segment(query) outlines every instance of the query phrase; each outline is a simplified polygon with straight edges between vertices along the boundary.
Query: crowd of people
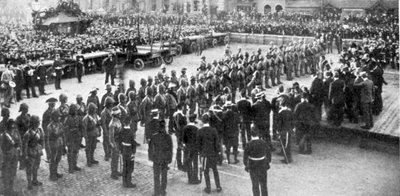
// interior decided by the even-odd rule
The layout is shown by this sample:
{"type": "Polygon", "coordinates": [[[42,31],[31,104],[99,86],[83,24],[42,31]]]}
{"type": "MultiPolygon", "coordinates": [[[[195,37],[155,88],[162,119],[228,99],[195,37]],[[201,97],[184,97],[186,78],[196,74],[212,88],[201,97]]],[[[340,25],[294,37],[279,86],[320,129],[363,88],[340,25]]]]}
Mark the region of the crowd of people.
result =
{"type": "Polygon", "coordinates": [[[209,61],[203,55],[196,75],[190,77],[186,75],[186,68],[182,69],[179,77],[174,69],[169,74],[165,65],[154,77],[142,78],[138,90],[133,80],[129,81],[129,85],[127,89],[121,82],[113,94],[110,83],[106,85],[107,92],[100,99],[97,95],[98,89],[93,89],[85,104],[81,95],[76,96],[76,103],[68,103],[68,97],[62,93],[58,100],[52,97],[46,101],[49,106],[41,119],[35,115],[30,115],[28,104],[20,103],[20,115],[14,120],[10,117],[8,108],[4,107],[1,113],[3,119],[0,126],[3,132],[1,139],[3,155],[3,175],[11,177],[2,179],[8,186],[7,192],[12,194],[12,182],[19,161],[20,168],[26,170],[28,189],[42,184],[37,177],[42,149],[45,149],[49,166],[50,180],[55,181],[63,176],[56,170],[63,155],[67,155],[69,172],[73,173],[82,170],[77,165],[78,153],[84,137],[85,141],[86,160],[88,168],[99,163],[95,158],[97,138],[103,135],[104,161],[111,161],[111,178],[118,179],[122,175],[124,187],[136,187],[131,181],[136,147],[140,145],[136,138],[136,133],[139,125],[144,127],[144,143],[148,143],[149,157],[153,162],[156,195],[165,195],[168,164],[172,162],[173,146],[171,134],[177,137],[176,154],[177,168],[188,173],[188,183],[199,184],[198,171],[198,163],[199,157],[203,165],[206,187],[204,192],[211,193],[209,170],[213,170],[217,191],[222,190],[217,167],[225,159],[228,164],[235,164],[239,162],[238,157],[239,139],[244,150],[244,164],[252,177],[253,191],[266,192],[266,175],[274,148],[272,140],[281,142],[280,155],[284,156],[283,163],[292,163],[291,149],[293,134],[299,147],[299,153],[312,154],[311,144],[313,133],[322,117],[322,105],[329,121],[333,126],[340,126],[346,113],[351,123],[357,123],[361,114],[363,123],[362,128],[368,129],[373,126],[373,115],[378,115],[382,110],[382,85],[386,83],[383,77],[383,67],[393,60],[393,56],[382,56],[380,49],[385,48],[384,41],[370,40],[362,45],[353,45],[342,52],[341,63],[339,69],[325,59],[324,43],[317,39],[313,43],[295,42],[280,46],[273,45],[266,51],[242,51],[240,47],[234,52],[228,45],[221,59],[209,61]],[[289,81],[307,74],[314,76],[310,87],[301,86],[297,81],[290,87],[285,89],[281,84],[281,76],[285,75],[289,81]],[[277,95],[269,101],[264,93],[264,89],[279,85],[277,95]],[[121,154],[123,165],[122,170],[118,171],[118,162],[121,154]],[[197,118],[202,120],[202,126],[198,131],[197,118]],[[55,107],[57,101],[61,102],[59,108],[55,107]]]}
{"type": "MultiPolygon", "coordinates": [[[[217,164],[238,164],[239,140],[244,151],[243,163],[252,180],[254,194],[267,195],[266,177],[271,161],[271,152],[275,150],[274,141],[280,144],[278,155],[283,157],[282,162],[288,164],[293,161],[291,148],[296,142],[300,154],[312,154],[313,131],[317,130],[325,112],[328,122],[334,126],[340,126],[346,116],[350,123],[359,123],[363,129],[373,128],[373,116],[382,113],[382,86],[387,83],[382,76],[387,65],[399,70],[398,35],[398,20],[395,16],[379,17],[370,16],[365,20],[350,18],[340,21],[337,14],[328,14],[317,17],[296,14],[280,13],[282,14],[253,15],[259,21],[250,24],[246,18],[235,18],[233,22],[213,21],[211,25],[215,31],[230,32],[316,36],[315,42],[306,43],[302,40],[278,46],[271,43],[270,49],[253,51],[234,50],[227,46],[221,58],[209,60],[203,55],[195,76],[188,76],[184,67],[179,76],[176,70],[167,71],[165,64],[156,75],[141,79],[138,87],[132,79],[126,88],[121,81],[113,93],[116,62],[112,54],[102,62],[106,70],[106,92],[100,99],[97,94],[98,89],[94,87],[85,103],[79,94],[74,102],[68,102],[68,96],[61,93],[58,99],[54,97],[47,100],[48,108],[41,117],[29,114],[29,106],[23,102],[19,106],[19,114],[15,119],[11,117],[9,109],[15,89],[17,102],[21,101],[21,90],[25,88],[27,97],[36,96],[35,85],[39,86],[39,93],[45,95],[46,73],[50,71],[43,64],[44,59],[55,59],[52,69],[56,78],[56,89],[61,89],[62,66],[60,59],[113,47],[125,50],[131,44],[137,45],[152,42],[153,38],[167,40],[174,37],[173,30],[185,35],[202,34],[210,30],[200,27],[195,19],[186,20],[180,30],[174,26],[181,23],[182,17],[172,16],[158,22],[158,17],[109,16],[97,18],[83,35],[60,35],[42,31],[33,31],[32,27],[7,23],[0,24],[0,43],[3,49],[0,53],[0,64],[6,64],[1,76],[3,97],[0,127],[1,135],[2,171],[5,195],[14,195],[13,182],[18,167],[25,170],[29,190],[42,185],[38,176],[43,148],[49,167],[49,180],[56,181],[64,176],[58,172],[60,160],[66,155],[69,173],[79,172],[78,161],[83,138],[85,142],[86,163],[89,168],[100,163],[95,157],[98,138],[102,137],[105,161],[110,161],[111,178],[117,180],[122,176],[122,186],[128,188],[137,187],[132,181],[132,173],[134,169],[136,148],[141,145],[136,138],[139,125],[145,128],[143,142],[148,144],[149,159],[153,162],[154,182],[154,195],[166,195],[168,165],[172,162],[174,146],[176,151],[176,163],[179,170],[187,172],[189,184],[199,184],[199,159],[201,164],[200,176],[203,172],[206,186],[204,193],[211,193],[211,184],[209,170],[213,170],[215,184],[218,192],[222,191],[217,164]],[[325,54],[332,53],[334,42],[341,57],[338,65],[326,59],[325,54]],[[343,38],[366,38],[361,44],[354,43],[349,47],[341,46],[343,38]],[[313,78],[311,86],[302,86],[295,79],[310,74],[313,78]],[[264,91],[277,86],[277,94],[270,100],[264,91]],[[281,81],[282,77],[294,83],[285,89],[281,81]],[[172,33],[164,35],[160,30],[164,23],[169,25],[163,31],[172,33]],[[135,30],[138,23],[143,35],[135,30]],[[143,25],[151,19],[153,26],[143,25]],[[172,141],[172,134],[176,137],[176,146],[172,141]],[[118,168],[118,162],[122,160],[122,168],[118,168]],[[197,125],[196,119],[203,121],[197,125]]],[[[83,62],[81,58],[76,64],[82,77],[83,62]]]]}

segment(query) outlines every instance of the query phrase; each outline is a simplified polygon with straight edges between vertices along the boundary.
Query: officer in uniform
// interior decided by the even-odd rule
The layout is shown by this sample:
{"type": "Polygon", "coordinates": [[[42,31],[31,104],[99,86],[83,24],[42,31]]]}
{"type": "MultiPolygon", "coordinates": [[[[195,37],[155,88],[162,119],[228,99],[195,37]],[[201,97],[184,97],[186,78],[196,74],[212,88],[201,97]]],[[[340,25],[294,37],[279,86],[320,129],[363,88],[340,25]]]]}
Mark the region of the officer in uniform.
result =
{"type": "Polygon", "coordinates": [[[112,98],[113,97],[107,97],[105,100],[105,106],[100,116],[101,118],[101,122],[103,133],[103,147],[105,155],[105,159],[103,160],[108,161],[111,157],[111,152],[109,140],[109,127],[112,117],[112,112],[111,110],[113,106],[114,102],[112,98]]]}
{"type": "Polygon", "coordinates": [[[123,183],[123,187],[128,188],[135,188],[137,184],[132,184],[131,179],[132,181],[132,173],[134,169],[134,164],[137,142],[136,144],[134,133],[129,129],[122,129],[120,133],[121,149],[122,158],[123,164],[122,173],[123,183]]]}
{"type": "Polygon", "coordinates": [[[204,75],[203,75],[199,77],[199,82],[197,86],[196,91],[198,101],[198,108],[199,106],[198,112],[199,116],[203,116],[201,115],[207,112],[207,98],[205,86],[205,79],[204,75]]]}
{"type": "Polygon", "coordinates": [[[147,81],[143,78],[141,78],[140,83],[141,86],[140,87],[138,91],[139,103],[141,103],[143,99],[144,99],[146,95],[146,91],[147,81]]]}
{"type": "Polygon", "coordinates": [[[121,117],[121,111],[119,107],[112,108],[111,116],[112,114],[112,119],[109,124],[109,130],[108,128],[109,134],[109,138],[108,138],[111,149],[111,178],[117,180],[121,174],[118,171],[118,163],[120,154],[121,146],[121,136],[120,134],[123,128],[123,126],[120,119],[121,117]]]}
{"type": "Polygon", "coordinates": [[[76,104],[72,104],[69,109],[69,115],[66,119],[65,124],[65,132],[66,142],[68,149],[67,156],[69,169],[69,173],[72,173],[76,171],[80,171],[82,169],[78,167],[77,166],[77,160],[81,142],[82,142],[82,119],[78,114],[78,107],[76,104]]]}
{"type": "Polygon", "coordinates": [[[60,54],[56,54],[55,59],[53,65],[53,67],[52,67],[55,73],[55,88],[56,90],[60,90],[61,88],[61,80],[63,72],[62,63],[60,59],[60,54]]]}
{"type": "Polygon", "coordinates": [[[86,149],[87,166],[90,167],[94,164],[98,164],[99,162],[94,159],[94,152],[96,148],[97,139],[100,135],[101,124],[99,120],[99,118],[96,112],[97,112],[97,107],[92,103],[91,102],[88,106],[88,111],[87,115],[83,118],[83,135],[85,139],[86,143],[86,149]]]}
{"type": "Polygon", "coordinates": [[[61,119],[61,115],[59,111],[55,110],[52,114],[52,120],[47,127],[48,135],[49,133],[49,137],[50,161],[49,165],[50,175],[50,180],[52,181],[56,181],[57,179],[62,177],[62,175],[57,172],[58,165],[61,160],[61,157],[65,148],[64,147],[64,138],[63,140],[64,132],[64,126],[60,119],[61,119]]]}
{"type": "Polygon", "coordinates": [[[171,136],[166,132],[165,121],[162,119],[159,123],[159,127],[156,132],[151,138],[149,142],[149,146],[148,151],[149,160],[153,162],[154,187],[154,195],[161,195],[166,196],[167,178],[167,173],[169,168],[168,165],[172,162],[173,150],[173,144],[171,136]]]}
{"type": "Polygon", "coordinates": [[[217,188],[217,192],[221,192],[222,190],[220,183],[218,170],[217,166],[219,151],[218,138],[218,134],[216,129],[210,126],[210,119],[209,114],[205,113],[202,117],[203,127],[199,129],[196,140],[199,152],[200,152],[202,168],[204,168],[204,174],[206,186],[204,190],[205,193],[210,194],[211,192],[211,185],[210,181],[209,170],[212,169],[213,171],[215,183],[217,188]]]}
{"type": "Polygon", "coordinates": [[[44,133],[40,127],[39,129],[40,121],[38,116],[33,115],[30,120],[29,130],[24,134],[23,145],[23,153],[26,163],[26,171],[28,186],[28,190],[30,190],[34,187],[31,186],[41,186],[42,184],[37,178],[37,173],[40,165],[43,147],[44,145],[44,133]]]}
{"type": "Polygon", "coordinates": [[[255,125],[252,125],[251,130],[251,140],[248,144],[244,150],[243,162],[245,166],[245,170],[250,173],[250,177],[252,182],[252,187],[253,195],[257,196],[261,195],[266,196],[268,195],[267,184],[267,171],[270,167],[271,157],[271,151],[268,147],[268,143],[265,141],[259,138],[259,132],[255,125]]]}
{"type": "MultiPolygon", "coordinates": [[[[18,130],[20,135],[22,137],[22,141],[24,144],[24,139],[23,137],[27,131],[28,131],[31,117],[29,113],[28,115],[29,108],[27,104],[25,103],[23,103],[20,105],[19,112],[21,112],[21,113],[16,119],[16,126],[18,130]]],[[[25,157],[21,156],[19,162],[20,160],[20,170],[23,170],[25,167],[25,163],[24,158],[25,157]]]]}
{"type": "Polygon", "coordinates": [[[183,106],[183,114],[185,114],[186,116],[187,111],[187,107],[186,103],[187,95],[186,96],[187,88],[188,84],[186,80],[182,80],[182,84],[181,82],[179,89],[177,90],[177,94],[178,100],[177,98],[178,104],[182,104],[183,106]]]}
{"type": "Polygon", "coordinates": [[[116,61],[113,56],[113,54],[109,53],[108,56],[108,58],[104,59],[103,63],[102,61],[102,65],[104,68],[106,73],[105,78],[105,83],[106,85],[109,81],[109,77],[111,80],[111,85],[114,85],[115,71],[116,61]]]}
{"type": "Polygon", "coordinates": [[[78,83],[82,83],[82,77],[84,73],[84,64],[83,60],[84,60],[82,55],[80,55],[76,57],[77,59],[76,66],[75,70],[76,68],[77,80],[78,78],[78,83]]]}
{"type": "Polygon", "coordinates": [[[18,102],[22,100],[21,93],[22,89],[24,88],[25,84],[24,74],[21,68],[21,66],[14,66],[14,79],[16,86],[14,89],[16,94],[16,101],[18,102]]]}
{"type": "Polygon", "coordinates": [[[32,96],[35,97],[39,97],[36,94],[35,86],[36,80],[37,79],[35,75],[35,69],[31,64],[27,64],[24,68],[24,76],[26,84],[25,89],[26,87],[27,97],[30,98],[30,91],[32,92],[32,96]]]}
{"type": "Polygon", "coordinates": [[[42,120],[42,128],[44,132],[44,139],[45,149],[47,161],[51,160],[50,159],[50,147],[48,141],[49,133],[48,135],[47,127],[48,125],[51,121],[53,111],[55,111],[55,105],[58,100],[55,98],[50,98],[46,100],[46,103],[48,103],[48,109],[43,113],[42,120]]]}
{"type": "Polygon", "coordinates": [[[196,89],[196,80],[194,76],[193,75],[190,79],[190,84],[188,88],[187,87],[186,99],[187,97],[186,102],[189,108],[189,115],[195,114],[194,113],[196,109],[197,98],[196,89]]]}
{"type": "MultiPolygon", "coordinates": [[[[79,93],[76,97],[77,114],[81,120],[81,122],[84,116],[85,116],[87,111],[85,110],[87,110],[86,105],[83,101],[83,98],[79,93]]],[[[80,146],[81,148],[85,148],[85,147],[82,143],[80,146]]]]}
{"type": "Polygon", "coordinates": [[[3,154],[2,169],[1,167],[2,174],[2,178],[4,190],[4,195],[8,196],[9,195],[17,195],[13,188],[15,178],[17,170],[18,159],[21,153],[21,149],[22,147],[20,135],[16,129],[15,122],[13,119],[7,119],[7,121],[4,121],[6,117],[8,109],[2,108],[1,114],[3,117],[3,121],[1,122],[4,133],[3,131],[0,136],[1,149],[3,154]]]}
{"type": "Polygon", "coordinates": [[[36,69],[37,79],[37,83],[40,95],[46,95],[45,90],[46,78],[47,72],[46,74],[47,70],[48,69],[44,66],[43,62],[44,58],[40,58],[40,62],[36,69]]]}
{"type": "Polygon", "coordinates": [[[188,175],[188,180],[189,184],[200,184],[201,182],[198,178],[198,151],[196,139],[198,129],[196,125],[195,126],[197,115],[193,114],[192,113],[189,117],[189,122],[183,129],[182,138],[183,146],[185,150],[185,153],[187,156],[185,163],[185,165],[188,175]]]}
{"type": "Polygon", "coordinates": [[[106,89],[105,87],[106,93],[102,96],[101,100],[100,105],[101,110],[103,110],[105,106],[105,101],[107,97],[109,97],[113,98],[114,96],[112,92],[112,85],[110,84],[106,84],[106,89]]]}

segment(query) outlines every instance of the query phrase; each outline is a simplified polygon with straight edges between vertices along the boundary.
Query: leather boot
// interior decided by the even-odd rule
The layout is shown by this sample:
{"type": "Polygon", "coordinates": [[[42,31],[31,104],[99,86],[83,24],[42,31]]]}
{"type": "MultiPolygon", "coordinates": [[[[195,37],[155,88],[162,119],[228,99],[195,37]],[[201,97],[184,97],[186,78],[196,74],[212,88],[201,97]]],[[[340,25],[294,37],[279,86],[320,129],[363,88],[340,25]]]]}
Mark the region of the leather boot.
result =
{"type": "Polygon", "coordinates": [[[230,161],[230,152],[228,151],[226,151],[227,160],[228,164],[232,163],[230,161]]]}

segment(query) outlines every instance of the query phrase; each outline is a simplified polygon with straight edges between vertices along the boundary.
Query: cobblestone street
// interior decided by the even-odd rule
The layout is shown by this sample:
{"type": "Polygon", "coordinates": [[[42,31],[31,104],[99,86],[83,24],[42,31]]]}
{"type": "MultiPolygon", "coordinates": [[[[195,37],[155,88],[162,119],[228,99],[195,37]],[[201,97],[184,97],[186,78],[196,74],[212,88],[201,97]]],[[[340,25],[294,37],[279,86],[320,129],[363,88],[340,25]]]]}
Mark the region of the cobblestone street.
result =
{"type": "MultiPolygon", "coordinates": [[[[351,143],[347,144],[316,140],[313,144],[313,155],[299,155],[297,146],[292,147],[294,163],[287,165],[280,163],[281,157],[274,152],[272,158],[271,168],[268,173],[268,187],[270,195],[294,196],[301,195],[331,196],[342,195],[395,196],[399,194],[400,186],[399,156],[394,154],[359,148],[356,144],[351,143]]],[[[110,178],[110,162],[105,162],[101,138],[94,156],[100,163],[89,168],[86,164],[85,151],[81,148],[77,165],[84,170],[72,174],[68,174],[66,156],[63,156],[58,172],[65,176],[56,182],[52,182],[48,180],[49,175],[48,166],[43,155],[39,173],[39,179],[44,185],[31,191],[27,191],[27,184],[24,171],[18,170],[15,189],[22,195],[52,196],[65,195],[89,196],[100,195],[153,195],[153,176],[152,165],[147,156],[147,144],[142,144],[137,151],[132,183],[138,184],[136,189],[126,189],[122,187],[122,179],[114,180],[110,178]]],[[[54,85],[46,85],[46,91],[51,94],[37,98],[26,99],[22,101],[29,105],[29,113],[41,117],[47,106],[44,101],[51,97],[57,98],[61,92],[68,94],[68,103],[75,103],[76,94],[82,94],[85,102],[91,88],[96,87],[100,89],[98,93],[99,99],[104,93],[104,74],[91,74],[83,77],[83,83],[79,85],[76,78],[63,80],[61,84],[62,90],[54,91],[54,85]]],[[[240,163],[236,165],[229,165],[225,162],[219,169],[223,192],[216,193],[211,173],[213,195],[225,195],[229,196],[242,195],[252,195],[249,175],[245,170],[242,162],[243,152],[240,148],[239,159],[240,163]]],[[[167,194],[173,196],[203,195],[204,182],[199,185],[188,185],[186,174],[175,169],[173,159],[168,172],[168,179],[167,194]]],[[[187,74],[189,77],[195,73],[200,61],[200,57],[190,54],[175,58],[173,63],[167,67],[168,74],[173,69],[177,71],[178,77],[183,66],[188,68],[187,74]]],[[[143,71],[126,71],[126,79],[134,79],[138,90],[140,78],[145,78],[149,75],[154,76],[160,68],[147,68],[143,71]]],[[[203,51],[208,61],[222,57],[224,47],[217,47],[203,51]]],[[[243,51],[254,51],[260,47],[265,51],[268,47],[259,45],[241,44],[243,51]]],[[[309,86],[311,82],[310,75],[294,79],[302,85],[309,86]]],[[[11,107],[11,116],[15,118],[18,114],[19,102],[11,107]]],[[[142,143],[144,128],[139,126],[137,141],[142,143]]],[[[275,87],[267,91],[267,100],[271,99],[277,87],[275,87]]],[[[291,85],[293,81],[286,81],[282,76],[285,87],[291,85]]],[[[337,60],[336,55],[328,55],[328,59],[337,60]]],[[[239,44],[232,44],[231,48],[235,51],[239,44]]],[[[177,147],[174,135],[174,147],[177,147]]]]}

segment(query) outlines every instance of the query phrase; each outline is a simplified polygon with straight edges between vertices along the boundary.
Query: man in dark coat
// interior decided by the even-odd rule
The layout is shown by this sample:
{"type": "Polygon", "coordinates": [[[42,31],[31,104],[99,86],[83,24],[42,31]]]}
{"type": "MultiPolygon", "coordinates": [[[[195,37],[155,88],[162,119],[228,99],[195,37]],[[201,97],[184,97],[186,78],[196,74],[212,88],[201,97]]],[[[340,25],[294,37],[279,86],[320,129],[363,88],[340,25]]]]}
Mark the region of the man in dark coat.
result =
{"type": "Polygon", "coordinates": [[[323,81],[319,78],[319,74],[318,73],[314,73],[312,74],[313,80],[310,89],[310,98],[309,102],[314,105],[315,109],[315,115],[318,121],[322,120],[321,119],[322,111],[322,106],[324,99],[324,88],[323,81]]]}
{"type": "Polygon", "coordinates": [[[182,110],[183,110],[184,105],[183,103],[179,103],[177,109],[177,110],[173,115],[174,130],[175,134],[177,138],[177,141],[176,158],[178,169],[182,171],[185,171],[185,168],[183,163],[184,161],[182,155],[183,149],[182,136],[183,128],[187,123],[186,116],[184,115],[182,110]]]}
{"type": "Polygon", "coordinates": [[[128,188],[135,188],[137,184],[134,184],[130,181],[132,181],[132,173],[134,169],[134,164],[136,149],[136,142],[134,136],[134,132],[133,132],[129,129],[122,128],[120,135],[121,145],[121,151],[123,164],[122,173],[123,183],[123,187],[128,188]]]}
{"type": "Polygon", "coordinates": [[[36,68],[37,82],[38,87],[40,95],[46,95],[45,90],[46,78],[47,72],[46,74],[47,70],[48,69],[44,66],[43,62],[44,58],[41,58],[38,67],[36,68]]]}
{"type": "Polygon", "coordinates": [[[97,108],[94,103],[90,103],[89,105],[88,103],[88,111],[87,115],[83,118],[83,135],[85,139],[86,144],[86,148],[85,150],[86,152],[87,166],[90,167],[94,164],[98,164],[99,162],[98,161],[94,159],[94,152],[96,148],[97,139],[100,135],[100,128],[101,124],[99,120],[99,116],[97,114],[97,108]]]}
{"type": "Polygon", "coordinates": [[[234,162],[234,164],[240,163],[239,162],[238,158],[237,160],[238,148],[238,139],[239,131],[238,122],[239,124],[238,114],[236,113],[232,110],[234,105],[230,102],[227,102],[224,107],[227,109],[223,112],[223,121],[224,125],[223,136],[223,141],[225,145],[227,160],[228,164],[230,164],[231,163],[230,158],[230,154],[231,148],[233,148],[234,162]]]}
{"type": "Polygon", "coordinates": [[[271,161],[271,153],[267,142],[259,138],[259,134],[256,126],[252,125],[251,130],[251,140],[248,144],[244,150],[243,162],[245,166],[245,170],[250,173],[250,177],[252,182],[253,195],[260,196],[258,195],[266,196],[268,195],[267,182],[267,171],[270,167],[269,165],[271,161]]]}
{"type": "Polygon", "coordinates": [[[55,88],[56,90],[60,90],[61,88],[61,81],[63,70],[62,63],[60,59],[60,55],[58,54],[57,53],[53,64],[52,70],[53,68],[55,75],[54,75],[55,77],[55,88]]]}
{"type": "Polygon", "coordinates": [[[343,119],[345,99],[344,93],[345,87],[345,83],[343,80],[339,79],[339,73],[335,72],[333,81],[330,85],[328,97],[331,104],[332,105],[330,110],[328,114],[328,120],[334,124],[332,125],[338,126],[342,123],[343,119]]]}
{"type": "Polygon", "coordinates": [[[115,71],[116,61],[112,54],[111,53],[107,56],[109,57],[103,60],[102,66],[104,67],[106,73],[105,78],[105,83],[106,85],[109,81],[109,77],[111,80],[111,85],[114,85],[114,80],[116,72],[115,71]]]}
{"type": "Polygon", "coordinates": [[[251,102],[247,99],[246,92],[247,91],[241,91],[241,98],[237,103],[237,107],[239,115],[240,129],[241,133],[241,137],[243,149],[245,148],[247,142],[250,141],[250,126],[252,118],[252,109],[251,102]]]}
{"type": "Polygon", "coordinates": [[[154,187],[154,195],[161,195],[166,196],[167,178],[168,164],[172,163],[173,149],[173,144],[171,136],[167,134],[165,126],[165,121],[162,119],[159,123],[159,128],[155,134],[150,139],[148,152],[149,160],[153,162],[154,187]]]}
{"type": "Polygon", "coordinates": [[[46,103],[48,103],[48,108],[43,114],[42,119],[42,123],[41,123],[43,131],[44,131],[44,140],[46,156],[48,161],[50,160],[50,148],[48,142],[48,137],[49,137],[47,129],[48,124],[51,122],[52,114],[55,109],[55,105],[58,100],[55,98],[50,98],[46,100],[46,103]]]}
{"type": "Polygon", "coordinates": [[[313,125],[315,124],[316,120],[314,112],[315,109],[313,105],[309,103],[308,98],[309,100],[309,95],[305,93],[301,93],[301,102],[297,104],[293,113],[294,116],[297,140],[299,144],[299,153],[302,154],[311,154],[312,151],[311,146],[312,131],[314,127],[313,125]]]}
{"type": "Polygon", "coordinates": [[[110,84],[106,84],[106,93],[102,96],[100,104],[100,109],[102,112],[105,106],[105,102],[107,97],[113,98],[114,96],[112,92],[112,85],[110,84]]]}
{"type": "Polygon", "coordinates": [[[80,56],[77,56],[76,68],[75,66],[78,82],[78,83],[82,83],[82,77],[84,74],[84,67],[83,56],[79,55],[80,56]]]}
{"type": "MultiPolygon", "coordinates": [[[[23,139],[24,134],[28,131],[30,122],[30,119],[31,117],[29,113],[28,115],[29,107],[26,103],[23,103],[20,105],[19,112],[21,112],[21,113],[16,119],[15,123],[21,137],[22,141],[23,143],[24,141],[24,137],[23,139]]],[[[20,170],[24,169],[25,168],[25,164],[24,157],[21,156],[19,161],[20,163],[20,170]]]]}
{"type": "Polygon", "coordinates": [[[207,113],[202,116],[203,127],[198,130],[197,139],[196,139],[199,151],[201,156],[202,162],[202,167],[206,169],[204,169],[204,174],[206,186],[204,190],[205,193],[210,194],[211,192],[211,185],[210,181],[209,170],[212,169],[214,174],[214,178],[217,189],[217,192],[221,192],[222,190],[220,183],[218,169],[217,171],[217,166],[219,151],[217,130],[209,125],[210,121],[209,113],[208,115],[207,113]]]}
{"type": "Polygon", "coordinates": [[[281,150],[286,152],[287,160],[285,159],[281,162],[288,163],[292,162],[291,151],[291,135],[293,131],[293,115],[292,111],[289,107],[288,101],[284,100],[283,100],[281,104],[281,107],[279,111],[277,123],[278,129],[278,131],[280,135],[280,141],[283,145],[283,148],[285,148],[281,150]]]}
{"type": "Polygon", "coordinates": [[[256,96],[257,101],[253,104],[252,108],[254,120],[254,123],[257,127],[260,132],[260,137],[271,144],[270,131],[270,126],[269,122],[270,118],[270,110],[271,112],[270,104],[264,97],[264,93],[258,93],[256,96]]]}
{"type": "Polygon", "coordinates": [[[362,80],[357,80],[358,78],[356,80],[354,84],[356,86],[360,86],[361,88],[361,96],[360,94],[363,116],[363,120],[365,124],[360,128],[369,129],[373,127],[372,110],[372,103],[374,92],[374,84],[370,79],[369,81],[367,74],[362,72],[361,76],[362,80]]]}
{"type": "Polygon", "coordinates": [[[182,139],[184,146],[186,156],[187,155],[185,164],[186,170],[188,174],[188,178],[189,184],[198,184],[202,182],[198,179],[198,150],[196,140],[198,129],[195,124],[195,119],[196,121],[197,115],[192,113],[189,117],[189,123],[185,126],[184,127],[182,133],[182,139]]]}

